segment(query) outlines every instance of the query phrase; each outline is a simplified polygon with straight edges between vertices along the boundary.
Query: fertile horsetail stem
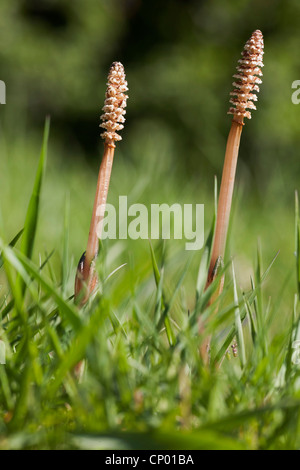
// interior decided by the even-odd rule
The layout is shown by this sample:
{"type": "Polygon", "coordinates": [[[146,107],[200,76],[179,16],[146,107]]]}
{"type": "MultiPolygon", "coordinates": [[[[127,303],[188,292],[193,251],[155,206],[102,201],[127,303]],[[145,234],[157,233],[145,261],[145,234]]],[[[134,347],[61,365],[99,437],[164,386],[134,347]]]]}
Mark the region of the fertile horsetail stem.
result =
{"type": "MultiPolygon", "coordinates": [[[[255,30],[245,45],[242,54],[242,58],[238,61],[237,72],[234,76],[233,90],[230,94],[230,100],[231,106],[228,113],[233,115],[232,123],[227,142],[219,197],[217,211],[217,218],[206,287],[212,283],[222,265],[225,251],[235,177],[239,148],[241,135],[245,118],[251,119],[251,111],[256,109],[255,103],[257,100],[257,95],[253,92],[258,92],[262,74],[261,67],[263,67],[263,36],[260,30],[255,30]]],[[[204,341],[201,347],[201,355],[207,363],[210,339],[208,336],[204,341]]],[[[215,294],[211,299],[210,303],[221,293],[223,288],[224,276],[223,276],[215,294]]],[[[204,326],[200,318],[199,321],[199,331],[203,332],[204,326]]]]}
{"type": "Polygon", "coordinates": [[[94,289],[97,283],[97,277],[93,267],[93,262],[98,255],[99,239],[102,229],[102,224],[108,192],[115,147],[115,142],[122,139],[118,132],[124,127],[127,97],[126,93],[128,89],[123,65],[119,62],[114,62],[111,67],[108,76],[107,88],[100,127],[106,130],[100,135],[104,140],[104,152],[99,171],[96,191],[86,251],[81,258],[77,270],[75,284],[75,300],[80,298],[80,303],[85,303],[94,289]]]}
{"type": "Polygon", "coordinates": [[[218,204],[216,227],[208,278],[208,285],[212,282],[215,265],[219,257],[224,257],[231,206],[240,140],[245,118],[251,119],[251,110],[257,109],[253,102],[257,101],[257,95],[253,92],[258,92],[262,74],[261,67],[263,67],[263,49],[264,45],[261,31],[255,30],[245,45],[242,53],[242,57],[238,62],[237,73],[233,76],[235,80],[233,83],[234,90],[230,93],[231,97],[230,102],[232,105],[227,113],[233,115],[232,123],[227,143],[218,204]]]}

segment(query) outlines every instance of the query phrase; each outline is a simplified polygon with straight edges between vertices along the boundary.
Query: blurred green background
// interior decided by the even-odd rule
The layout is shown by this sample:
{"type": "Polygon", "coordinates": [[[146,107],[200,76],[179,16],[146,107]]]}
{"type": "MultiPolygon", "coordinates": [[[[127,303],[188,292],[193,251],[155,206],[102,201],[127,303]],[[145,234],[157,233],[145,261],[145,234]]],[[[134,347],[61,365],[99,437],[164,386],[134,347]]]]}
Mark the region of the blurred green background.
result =
{"type": "MultiPolygon", "coordinates": [[[[65,199],[70,200],[70,254],[73,258],[73,270],[86,245],[102,145],[98,128],[109,66],[115,60],[124,63],[129,87],[129,96],[125,128],[122,133],[123,140],[117,146],[108,202],[116,202],[119,194],[128,195],[130,203],[205,203],[206,234],[212,219],[214,174],[220,180],[226,142],[231,120],[227,113],[233,74],[245,42],[255,29],[261,29],[265,37],[264,75],[257,107],[243,131],[238,167],[230,245],[230,252],[234,257],[241,287],[248,290],[258,238],[261,242],[265,264],[280,250],[267,291],[274,296],[294,269],[294,192],[299,186],[300,159],[299,106],[292,104],[292,81],[300,79],[299,38],[300,4],[298,0],[166,0],[162,1],[122,0],[0,0],[0,79],[6,83],[6,104],[0,108],[0,206],[8,240],[22,227],[36,169],[45,116],[51,115],[51,129],[47,170],[35,257],[55,249],[54,259],[59,262],[62,240],[65,199]]],[[[135,267],[133,285],[150,264],[148,241],[125,242],[107,241],[108,264],[113,268],[124,261],[135,267]]],[[[183,244],[168,242],[170,276],[175,276],[191,254],[184,251],[183,244]]],[[[195,251],[189,282],[194,283],[200,255],[195,251]]],[[[289,281],[286,293],[286,306],[292,308],[293,281],[289,281]]]]}

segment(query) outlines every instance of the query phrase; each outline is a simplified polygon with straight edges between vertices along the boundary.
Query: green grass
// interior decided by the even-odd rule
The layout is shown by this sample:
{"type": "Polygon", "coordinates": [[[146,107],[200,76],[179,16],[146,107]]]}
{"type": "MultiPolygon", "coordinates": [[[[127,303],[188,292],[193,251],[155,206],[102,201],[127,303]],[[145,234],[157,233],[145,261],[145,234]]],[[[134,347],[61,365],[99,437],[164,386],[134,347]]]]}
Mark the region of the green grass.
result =
{"type": "MultiPolygon", "coordinates": [[[[299,386],[300,368],[295,364],[293,343],[299,336],[300,254],[298,201],[296,196],[295,231],[292,227],[292,210],[286,215],[292,230],[284,236],[290,239],[295,235],[295,256],[288,245],[277,254],[272,239],[261,240],[267,254],[262,255],[258,244],[252,276],[246,285],[243,264],[236,260],[225,264],[226,283],[215,316],[216,304],[206,307],[218,281],[204,291],[211,246],[211,233],[200,253],[187,253],[179,242],[155,243],[110,241],[103,244],[97,264],[100,282],[99,291],[81,311],[73,302],[73,289],[76,263],[83,251],[87,238],[93,187],[90,183],[92,173],[88,170],[77,176],[84,163],[79,161],[59,172],[50,170],[55,158],[49,161],[51,187],[45,170],[49,125],[47,121],[36,177],[29,173],[25,179],[17,164],[10,173],[10,160],[3,157],[6,175],[12,174],[2,188],[3,194],[26,194],[29,182],[34,185],[27,208],[22,196],[18,210],[14,200],[2,205],[2,218],[0,228],[1,273],[0,310],[0,338],[6,345],[6,364],[0,365],[0,449],[87,449],[298,449],[300,444],[300,390],[299,386]],[[204,366],[199,355],[200,338],[197,323],[199,315],[209,320],[206,334],[213,334],[210,366],[204,366]],[[78,382],[73,367],[85,358],[85,371],[78,382]],[[239,356],[233,357],[231,345],[236,340],[238,345],[239,356]],[[17,215],[8,221],[8,215],[15,206],[17,215]],[[24,187],[19,188],[17,178],[24,178],[24,187]],[[61,197],[58,205],[55,187],[61,197]]],[[[178,197],[174,176],[163,167],[159,170],[154,162],[148,164],[148,171],[134,174],[134,165],[125,164],[121,154],[119,163],[114,166],[111,190],[112,198],[120,193],[119,182],[124,195],[134,176],[137,182],[128,196],[133,200],[143,197],[154,202],[162,202],[165,195],[160,181],[165,181],[166,194],[173,187],[172,198],[178,197]],[[161,199],[153,201],[147,191],[161,199]],[[153,178],[154,168],[161,180],[153,178]]],[[[244,233],[243,248],[234,242],[237,224],[234,219],[231,230],[231,253],[238,249],[249,256],[258,234],[256,230],[262,220],[252,204],[248,210],[253,222],[250,232],[246,218],[240,220],[239,234],[244,233]]],[[[206,207],[206,219],[211,224],[214,200],[212,191],[206,207]]],[[[18,162],[22,161],[22,144],[15,142],[15,154],[18,162]]],[[[192,183],[183,197],[195,197],[196,191],[192,183]]],[[[244,194],[239,194],[235,210],[239,213],[244,194]]]]}

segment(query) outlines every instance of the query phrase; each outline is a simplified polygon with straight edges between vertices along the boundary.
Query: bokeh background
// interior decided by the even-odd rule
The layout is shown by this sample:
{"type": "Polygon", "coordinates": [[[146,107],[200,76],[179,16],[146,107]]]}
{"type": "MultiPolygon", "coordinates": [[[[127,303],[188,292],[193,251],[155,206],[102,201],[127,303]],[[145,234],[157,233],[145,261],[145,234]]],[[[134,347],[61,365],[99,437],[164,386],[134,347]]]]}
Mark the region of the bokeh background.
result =
{"type": "MultiPolygon", "coordinates": [[[[70,201],[70,256],[73,260],[72,270],[85,249],[102,147],[99,124],[109,66],[115,60],[124,63],[129,87],[127,118],[122,141],[117,146],[108,202],[116,203],[119,194],[128,195],[130,203],[205,203],[206,234],[211,223],[214,200],[214,175],[220,180],[226,142],[231,120],[227,113],[232,77],[244,44],[254,29],[261,29],[265,37],[264,75],[257,108],[243,130],[237,174],[229,253],[234,256],[241,288],[248,289],[258,238],[261,243],[265,268],[279,249],[279,255],[271,273],[267,292],[274,296],[286,281],[286,290],[282,294],[284,307],[292,309],[294,254],[294,191],[299,188],[300,156],[300,107],[291,102],[293,80],[300,79],[299,32],[300,4],[298,0],[153,0],[149,1],[135,0],[0,0],[0,78],[7,86],[6,104],[0,108],[0,203],[7,239],[12,238],[22,226],[36,170],[45,116],[52,116],[47,170],[43,194],[35,259],[54,249],[55,264],[60,265],[65,200],[70,201]]],[[[150,268],[148,241],[108,241],[107,246],[108,264],[113,268],[126,261],[132,269],[132,284],[150,268]]],[[[175,277],[190,256],[179,243],[175,251],[169,241],[169,275],[175,277]]],[[[201,254],[195,252],[189,279],[190,285],[194,283],[201,254]]]]}

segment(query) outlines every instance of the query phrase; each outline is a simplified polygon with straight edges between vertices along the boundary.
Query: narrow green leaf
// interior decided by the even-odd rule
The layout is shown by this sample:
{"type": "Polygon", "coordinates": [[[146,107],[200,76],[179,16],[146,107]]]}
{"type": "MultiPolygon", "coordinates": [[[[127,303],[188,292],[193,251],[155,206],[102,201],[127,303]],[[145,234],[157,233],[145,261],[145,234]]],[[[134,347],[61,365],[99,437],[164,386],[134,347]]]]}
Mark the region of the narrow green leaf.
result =
{"type": "Polygon", "coordinates": [[[33,249],[36,232],[39,211],[40,195],[46,163],[47,151],[50,124],[50,120],[51,119],[47,118],[45,124],[43,140],[41,152],[33,189],[30,200],[26,215],[24,229],[22,237],[21,250],[22,253],[29,258],[31,258],[33,249]]]}
{"type": "MultiPolygon", "coordinates": [[[[24,230],[25,229],[21,229],[17,234],[11,241],[9,244],[9,246],[14,247],[17,242],[21,236],[24,230]]],[[[1,254],[0,255],[0,268],[1,268],[3,264],[3,260],[1,254]]]]}
{"type": "MultiPolygon", "coordinates": [[[[157,288],[157,294],[155,312],[155,318],[158,323],[160,318],[161,312],[165,310],[166,306],[162,289],[163,279],[159,271],[154,251],[150,239],[149,241],[151,258],[154,276],[157,288]]],[[[174,345],[175,341],[175,336],[172,330],[169,318],[166,314],[164,317],[164,323],[166,328],[166,332],[170,346],[174,345]]],[[[162,271],[163,273],[163,266],[162,271]]]]}
{"type": "Polygon", "coordinates": [[[64,300],[60,293],[51,285],[49,281],[44,278],[34,264],[21,253],[16,253],[19,259],[26,269],[28,273],[38,281],[39,281],[42,287],[55,301],[60,310],[60,312],[62,315],[68,322],[76,330],[80,329],[81,325],[81,321],[75,308],[71,304],[64,300]]]}
{"type": "Polygon", "coordinates": [[[61,384],[66,376],[84,356],[87,347],[95,336],[100,328],[102,327],[104,322],[108,315],[108,306],[104,304],[104,301],[100,301],[99,305],[89,319],[88,323],[81,326],[80,330],[77,333],[69,349],[65,353],[62,359],[58,363],[53,381],[45,383],[44,386],[45,396],[53,396],[53,395],[61,384]]]}
{"type": "Polygon", "coordinates": [[[70,206],[69,197],[66,198],[65,207],[64,219],[63,240],[63,249],[61,269],[61,285],[62,295],[64,296],[66,291],[66,287],[68,278],[69,260],[69,222],[70,206]]]}
{"type": "Polygon", "coordinates": [[[234,295],[235,311],[235,323],[237,334],[237,339],[239,355],[241,366],[244,367],[246,363],[246,355],[244,338],[242,324],[241,320],[241,316],[237,291],[236,279],[233,260],[232,262],[232,266],[233,286],[234,295]]]}
{"type": "Polygon", "coordinates": [[[300,297],[300,232],[299,211],[299,206],[298,191],[295,191],[295,243],[296,265],[296,283],[297,287],[298,297],[300,297]]]}

